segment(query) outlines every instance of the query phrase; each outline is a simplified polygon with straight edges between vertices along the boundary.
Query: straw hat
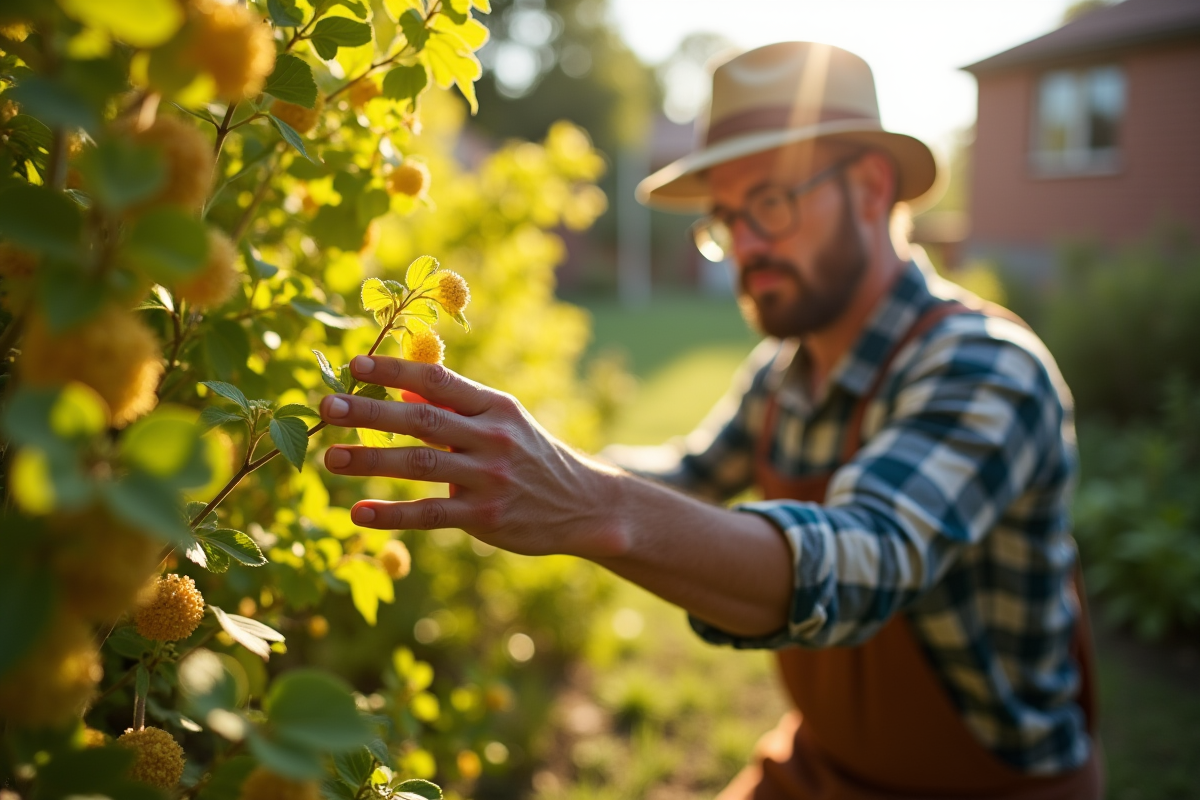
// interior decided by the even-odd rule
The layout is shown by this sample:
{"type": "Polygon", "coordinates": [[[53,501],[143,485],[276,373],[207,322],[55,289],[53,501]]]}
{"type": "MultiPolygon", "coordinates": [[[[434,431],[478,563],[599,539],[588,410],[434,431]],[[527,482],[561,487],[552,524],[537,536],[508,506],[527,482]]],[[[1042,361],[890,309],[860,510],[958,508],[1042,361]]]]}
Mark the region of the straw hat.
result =
{"type": "Polygon", "coordinates": [[[684,212],[704,212],[711,204],[705,171],[715,165],[782,146],[830,137],[883,150],[891,155],[899,170],[898,200],[932,199],[939,172],[932,150],[918,139],[882,129],[872,72],[864,59],[833,45],[804,42],[784,42],[764,46],[739,55],[717,66],[713,74],[713,88],[706,129],[701,133],[699,149],[645,178],[637,188],[637,199],[652,207],[684,212]]]}

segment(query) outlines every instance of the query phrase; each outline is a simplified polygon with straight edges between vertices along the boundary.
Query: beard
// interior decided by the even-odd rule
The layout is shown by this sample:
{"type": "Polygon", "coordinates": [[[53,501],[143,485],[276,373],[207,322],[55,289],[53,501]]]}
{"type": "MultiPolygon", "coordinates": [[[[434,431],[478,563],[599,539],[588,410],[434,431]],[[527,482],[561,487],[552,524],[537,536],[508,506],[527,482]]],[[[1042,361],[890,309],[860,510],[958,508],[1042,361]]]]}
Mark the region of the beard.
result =
{"type": "Polygon", "coordinates": [[[842,182],[844,202],[838,229],[827,245],[814,258],[812,277],[807,279],[794,263],[784,259],[759,258],[747,263],[740,272],[738,301],[744,317],[753,328],[765,335],[782,339],[801,336],[826,328],[839,318],[849,304],[867,268],[868,259],[865,245],[853,221],[847,188],[842,182]],[[767,292],[756,298],[748,292],[748,277],[758,271],[769,271],[795,284],[795,299],[789,303],[781,292],[767,292]]]}

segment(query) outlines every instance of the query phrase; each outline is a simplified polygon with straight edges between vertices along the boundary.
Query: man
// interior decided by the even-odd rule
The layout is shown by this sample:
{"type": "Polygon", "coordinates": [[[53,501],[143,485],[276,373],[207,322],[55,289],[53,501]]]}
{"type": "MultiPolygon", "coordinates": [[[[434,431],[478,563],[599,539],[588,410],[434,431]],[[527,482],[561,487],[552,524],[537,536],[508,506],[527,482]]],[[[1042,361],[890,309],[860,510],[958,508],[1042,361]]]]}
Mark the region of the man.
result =
{"type": "Polygon", "coordinates": [[[697,152],[648,178],[638,190],[644,201],[664,207],[708,211],[694,231],[706,256],[732,256],[746,313],[769,338],[752,355],[740,388],[680,459],[655,471],[655,482],[575,452],[550,436],[512,399],[439,367],[380,357],[352,361],[355,377],[419,395],[432,403],[386,403],[342,395],[324,398],[320,412],[330,424],[395,430],[450,449],[330,447],[325,464],[333,471],[450,483],[450,498],[397,503],[364,500],[351,511],[356,524],[384,529],[459,527],[489,543],[522,554],[565,553],[587,558],[687,609],[699,633],[714,642],[777,649],[783,678],[799,709],[760,742],[755,762],[726,789],[721,798],[1100,797],[1101,779],[1091,731],[1086,630],[1072,578],[1076,557],[1067,517],[1075,466],[1069,395],[1044,345],[1019,323],[981,305],[897,254],[889,230],[894,206],[930,193],[938,173],[931,152],[920,141],[881,129],[871,72],[864,61],[837,47],[784,42],[745,53],[716,69],[706,142],[697,152]],[[694,498],[725,499],[756,483],[768,500],[726,509],[694,498]]]}

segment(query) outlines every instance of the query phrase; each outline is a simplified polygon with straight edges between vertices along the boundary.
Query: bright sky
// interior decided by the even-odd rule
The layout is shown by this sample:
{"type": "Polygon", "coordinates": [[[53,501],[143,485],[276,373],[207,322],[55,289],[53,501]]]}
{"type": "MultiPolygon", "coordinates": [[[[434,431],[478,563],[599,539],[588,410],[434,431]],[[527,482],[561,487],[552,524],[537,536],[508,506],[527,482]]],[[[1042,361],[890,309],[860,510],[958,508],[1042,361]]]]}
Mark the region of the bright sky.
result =
{"type": "Polygon", "coordinates": [[[864,57],[874,72],[883,123],[887,128],[913,134],[936,146],[948,147],[954,131],[970,125],[976,115],[976,89],[973,77],[957,69],[1054,29],[1071,0],[610,0],[612,17],[630,47],[647,63],[659,63],[671,55],[684,37],[693,32],[715,31],[748,48],[783,40],[817,41],[837,45],[864,57]]]}

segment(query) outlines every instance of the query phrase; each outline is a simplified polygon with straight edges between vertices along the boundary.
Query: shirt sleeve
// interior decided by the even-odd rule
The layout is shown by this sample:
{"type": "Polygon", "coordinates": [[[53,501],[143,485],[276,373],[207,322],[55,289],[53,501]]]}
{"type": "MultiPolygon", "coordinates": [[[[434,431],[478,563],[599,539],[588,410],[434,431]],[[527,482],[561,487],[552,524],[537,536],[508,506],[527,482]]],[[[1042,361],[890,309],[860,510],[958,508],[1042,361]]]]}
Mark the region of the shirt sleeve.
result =
{"type": "Polygon", "coordinates": [[[743,648],[816,647],[859,644],[872,636],[895,614],[911,604],[939,579],[962,550],[984,538],[1014,501],[1031,485],[1061,475],[1065,391],[1037,353],[1041,342],[1012,324],[1011,337],[1028,336],[1027,345],[987,334],[986,322],[978,318],[971,332],[940,336],[923,348],[893,381],[891,414],[854,459],[835,473],[824,505],[786,500],[743,504],[737,510],[764,516],[784,533],[793,548],[795,575],[787,628],[772,635],[754,638],[732,636],[693,617],[692,626],[707,640],[743,648]]]}
{"type": "Polygon", "coordinates": [[[686,436],[657,447],[610,446],[599,453],[602,457],[634,473],[663,483],[711,502],[724,502],[748,488],[753,482],[754,443],[764,404],[766,375],[781,344],[774,339],[761,343],[741,365],[730,388],[695,430],[686,436]]]}

